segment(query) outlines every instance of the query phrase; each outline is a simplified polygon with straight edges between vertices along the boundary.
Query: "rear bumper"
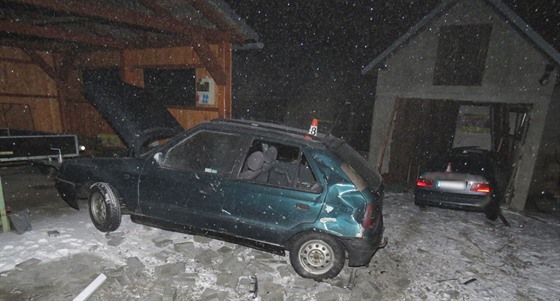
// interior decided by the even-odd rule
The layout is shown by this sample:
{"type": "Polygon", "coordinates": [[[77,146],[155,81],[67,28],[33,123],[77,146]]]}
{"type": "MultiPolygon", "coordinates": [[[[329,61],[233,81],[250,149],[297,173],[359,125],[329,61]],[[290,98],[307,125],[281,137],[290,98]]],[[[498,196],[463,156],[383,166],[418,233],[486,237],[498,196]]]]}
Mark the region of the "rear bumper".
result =
{"type": "Polygon", "coordinates": [[[72,182],[66,181],[59,178],[56,178],[55,182],[55,186],[59,193],[63,199],[65,201],[72,207],[76,209],[79,209],[77,202],[76,185],[72,182]]]}
{"type": "Polygon", "coordinates": [[[378,249],[384,247],[386,244],[386,240],[383,239],[383,223],[381,222],[378,226],[376,232],[368,238],[361,238],[343,239],[342,242],[347,250],[348,252],[348,266],[353,267],[364,266],[368,265],[374,255],[378,249]]]}
{"type": "Polygon", "coordinates": [[[492,195],[469,195],[425,190],[416,188],[414,192],[414,203],[417,205],[423,205],[465,210],[472,211],[483,211],[493,200],[492,195]]]}

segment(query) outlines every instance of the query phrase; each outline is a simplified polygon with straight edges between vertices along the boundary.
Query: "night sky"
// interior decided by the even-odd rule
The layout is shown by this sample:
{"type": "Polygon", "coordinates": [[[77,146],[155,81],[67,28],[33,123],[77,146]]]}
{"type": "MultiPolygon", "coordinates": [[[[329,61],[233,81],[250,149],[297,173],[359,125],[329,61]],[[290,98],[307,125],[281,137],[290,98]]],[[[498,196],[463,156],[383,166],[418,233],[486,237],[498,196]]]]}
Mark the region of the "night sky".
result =
{"type": "MultiPolygon", "coordinates": [[[[234,52],[234,117],[269,121],[302,127],[296,120],[308,120],[313,113],[311,109],[303,109],[295,103],[307,101],[340,108],[349,100],[353,103],[346,110],[352,110],[352,117],[361,123],[370,122],[375,89],[375,79],[370,75],[361,75],[362,68],[437,5],[439,0],[406,1],[402,0],[385,1],[365,0],[350,1],[339,0],[276,1],[264,0],[225,0],[260,36],[265,47],[260,50],[244,50],[234,52]],[[303,115],[295,117],[296,122],[291,124],[289,120],[294,120],[294,114],[303,115]]],[[[558,50],[560,48],[560,0],[505,0],[503,1],[558,50]]],[[[327,116],[328,120],[337,116],[327,116]]]]}

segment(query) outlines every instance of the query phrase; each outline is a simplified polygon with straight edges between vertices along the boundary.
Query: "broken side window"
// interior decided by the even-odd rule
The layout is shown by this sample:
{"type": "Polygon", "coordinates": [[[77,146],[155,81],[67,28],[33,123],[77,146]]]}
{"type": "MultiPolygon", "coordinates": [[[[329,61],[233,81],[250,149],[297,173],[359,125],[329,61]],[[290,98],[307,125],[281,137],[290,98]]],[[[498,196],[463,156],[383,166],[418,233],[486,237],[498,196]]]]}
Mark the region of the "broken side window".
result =
{"type": "Polygon", "coordinates": [[[169,168],[184,170],[189,170],[223,175],[231,172],[240,148],[241,138],[235,134],[230,134],[208,131],[202,131],[194,134],[172,147],[167,153],[164,159],[163,166],[169,168]]]}
{"type": "Polygon", "coordinates": [[[242,169],[239,178],[246,180],[282,187],[287,187],[305,190],[311,190],[315,191],[319,190],[318,182],[305,157],[299,147],[260,139],[253,140],[253,142],[246,158],[242,169]]]}

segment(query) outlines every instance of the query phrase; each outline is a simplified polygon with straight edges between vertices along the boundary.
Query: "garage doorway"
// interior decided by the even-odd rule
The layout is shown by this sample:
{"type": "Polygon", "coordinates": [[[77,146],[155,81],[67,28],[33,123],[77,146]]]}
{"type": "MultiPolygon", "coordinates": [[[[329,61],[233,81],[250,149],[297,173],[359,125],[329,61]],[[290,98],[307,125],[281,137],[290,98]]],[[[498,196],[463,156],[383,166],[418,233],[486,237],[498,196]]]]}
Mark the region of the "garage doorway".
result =
{"type": "Polygon", "coordinates": [[[398,99],[396,103],[396,113],[393,128],[392,139],[390,147],[389,170],[387,177],[389,182],[395,182],[408,184],[414,181],[420,167],[425,165],[431,156],[452,146],[460,104],[454,101],[446,100],[406,99],[398,99]]]}
{"type": "Polygon", "coordinates": [[[406,187],[413,187],[417,177],[432,158],[453,147],[464,147],[468,146],[477,147],[498,152],[500,159],[499,163],[503,168],[506,179],[511,179],[520,156],[527,130],[529,126],[531,106],[526,104],[480,103],[450,100],[420,99],[397,99],[395,103],[395,114],[391,126],[390,145],[386,145],[388,155],[384,164],[388,164],[388,169],[383,179],[389,184],[397,183],[406,187]]]}

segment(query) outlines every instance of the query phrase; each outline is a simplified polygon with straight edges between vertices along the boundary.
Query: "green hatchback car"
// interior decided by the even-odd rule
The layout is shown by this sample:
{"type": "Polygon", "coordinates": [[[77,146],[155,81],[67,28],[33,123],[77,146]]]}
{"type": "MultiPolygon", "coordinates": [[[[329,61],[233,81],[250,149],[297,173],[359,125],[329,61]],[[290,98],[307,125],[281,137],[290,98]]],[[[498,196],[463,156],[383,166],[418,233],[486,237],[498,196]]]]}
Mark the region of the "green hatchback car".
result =
{"type": "Polygon", "coordinates": [[[282,254],[288,249],[291,264],[297,273],[303,277],[321,280],[338,276],[347,259],[349,266],[367,266],[375,252],[384,245],[382,209],[383,205],[383,185],[379,173],[369,168],[367,161],[344,141],[329,135],[306,137],[306,131],[272,124],[220,119],[203,123],[136,157],[120,158],[83,158],[62,162],[56,181],[56,186],[64,200],[77,210],[79,198],[89,199],[89,212],[94,225],[99,231],[108,232],[118,229],[123,211],[129,213],[132,221],[172,230],[208,236],[282,254]]]}

